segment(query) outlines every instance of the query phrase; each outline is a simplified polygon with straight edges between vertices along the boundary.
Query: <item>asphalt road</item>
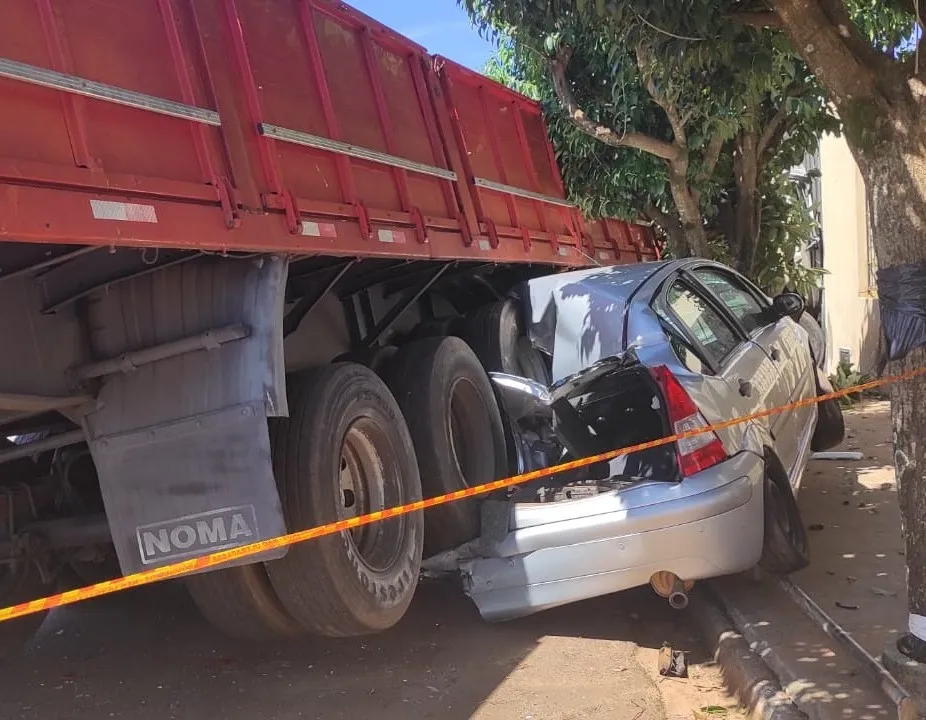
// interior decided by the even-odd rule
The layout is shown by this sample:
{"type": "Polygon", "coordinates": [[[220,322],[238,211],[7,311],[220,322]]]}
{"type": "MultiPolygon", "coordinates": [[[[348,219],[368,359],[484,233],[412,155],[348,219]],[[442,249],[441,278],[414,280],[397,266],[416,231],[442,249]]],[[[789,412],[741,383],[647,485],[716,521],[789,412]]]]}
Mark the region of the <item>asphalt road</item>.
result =
{"type": "Polygon", "coordinates": [[[376,718],[383,720],[414,718],[521,718],[525,720],[588,718],[639,720],[690,717],[692,708],[717,701],[710,680],[662,682],[655,672],[655,654],[664,640],[690,650],[693,663],[705,660],[686,621],[646,589],[558,609],[510,623],[489,626],[480,620],[472,604],[451,586],[423,584],[407,617],[393,630],[370,638],[337,640],[310,637],[265,645],[246,644],[224,638],[201,620],[181,584],[173,582],[63,608],[50,615],[32,646],[0,666],[0,718],[7,720],[103,719],[288,720],[298,718],[376,718]]]}

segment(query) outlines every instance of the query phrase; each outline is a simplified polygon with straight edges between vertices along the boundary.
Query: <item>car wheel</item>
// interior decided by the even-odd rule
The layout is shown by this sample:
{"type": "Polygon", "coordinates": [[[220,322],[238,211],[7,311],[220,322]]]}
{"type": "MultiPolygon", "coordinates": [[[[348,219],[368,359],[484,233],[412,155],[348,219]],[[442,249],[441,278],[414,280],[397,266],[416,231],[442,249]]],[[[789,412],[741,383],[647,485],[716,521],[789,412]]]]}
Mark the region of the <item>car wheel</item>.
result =
{"type": "MultiPolygon", "coordinates": [[[[52,588],[43,583],[35,566],[31,561],[13,564],[0,564],[0,607],[5,607],[40,598],[48,594],[52,588]]],[[[43,611],[0,623],[0,661],[18,652],[34,635],[38,631],[48,613],[43,611]]]]}
{"type": "MultiPolygon", "coordinates": [[[[274,468],[287,524],[291,532],[421,500],[421,484],[413,444],[400,410],[388,388],[370,369],[352,363],[326,366],[292,378],[289,395],[290,420],[275,444],[274,468]]],[[[288,613],[307,630],[327,636],[350,636],[377,632],[395,625],[406,612],[415,591],[422,557],[423,519],[418,511],[294,545],[283,558],[265,564],[273,587],[288,613]]]]}
{"type": "Polygon", "coordinates": [[[818,322],[808,313],[804,312],[797,323],[802,326],[808,334],[808,341],[811,353],[818,368],[824,368],[825,362],[826,338],[818,322]]]}
{"type": "Polygon", "coordinates": [[[223,633],[234,638],[251,641],[262,641],[302,634],[304,630],[286,610],[274,591],[263,564],[259,562],[190,576],[185,579],[186,587],[200,612],[207,621],[223,633]]]}
{"type": "MultiPolygon", "coordinates": [[[[425,496],[431,497],[486,483],[505,475],[507,463],[506,444],[499,407],[489,380],[478,358],[463,340],[453,337],[422,340],[402,347],[383,374],[406,419],[415,445],[425,496]]],[[[425,547],[429,555],[453,548],[478,536],[480,531],[479,505],[475,499],[457,501],[430,509],[425,514],[425,547]]]]}
{"type": "Polygon", "coordinates": [[[811,440],[811,448],[815,453],[831,449],[841,444],[845,437],[845,420],[838,399],[829,399],[818,403],[818,415],[817,424],[811,440]]]}
{"type": "Polygon", "coordinates": [[[766,474],[764,482],[764,540],[761,558],[759,563],[762,568],[774,574],[785,575],[799,570],[807,566],[809,562],[808,540],[797,503],[785,473],[776,458],[768,456],[766,462],[766,474]]]}
{"type": "MultiPolygon", "coordinates": [[[[832,398],[818,402],[818,408],[817,421],[811,441],[811,451],[819,452],[831,449],[842,443],[845,437],[845,422],[841,405],[838,398],[832,398]]],[[[823,372],[818,370],[816,379],[817,395],[823,395],[833,392],[832,386],[823,372]]]]}

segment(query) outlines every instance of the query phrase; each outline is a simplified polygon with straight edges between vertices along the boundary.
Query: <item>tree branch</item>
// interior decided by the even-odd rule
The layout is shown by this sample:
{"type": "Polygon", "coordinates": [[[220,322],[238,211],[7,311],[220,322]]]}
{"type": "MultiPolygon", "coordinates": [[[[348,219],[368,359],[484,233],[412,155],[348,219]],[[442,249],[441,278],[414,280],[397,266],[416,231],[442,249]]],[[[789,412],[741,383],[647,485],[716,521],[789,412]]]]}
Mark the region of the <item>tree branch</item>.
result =
{"type": "Polygon", "coordinates": [[[757,158],[758,168],[760,172],[763,170],[764,166],[775,154],[778,145],[784,136],[799,124],[799,120],[793,116],[788,116],[777,128],[771,136],[762,152],[757,154],[757,158]]]}
{"type": "Polygon", "coordinates": [[[827,89],[838,107],[844,109],[851,100],[869,100],[884,106],[891,104],[878,86],[878,70],[868,54],[864,57],[857,56],[847,38],[856,30],[847,16],[844,23],[838,23],[823,9],[823,3],[816,0],[769,0],[777,12],[796,50],[805,60],[811,70],[827,89]]]}
{"type": "Polygon", "coordinates": [[[690,248],[687,241],[682,224],[678,218],[659,209],[651,203],[646,206],[644,213],[648,219],[660,227],[666,234],[672,253],[677,257],[685,257],[690,254],[690,248]]]}
{"type": "Polygon", "coordinates": [[[633,132],[618,132],[611,128],[590,120],[578,104],[566,76],[566,70],[573,51],[571,47],[564,45],[559,48],[556,58],[551,63],[552,79],[556,96],[572,123],[582,131],[601,142],[614,147],[627,147],[637,149],[669,161],[675,160],[680,150],[672,144],[645,134],[633,132]]]}
{"type": "Polygon", "coordinates": [[[685,130],[685,121],[674,102],[659,90],[652,75],[648,70],[655,62],[650,50],[641,43],[637,45],[636,50],[637,63],[641,74],[645,79],[645,87],[652,98],[664,111],[668,119],[674,135],[674,144],[681,150],[685,150],[687,146],[687,138],[685,130]]]}
{"type": "Polygon", "coordinates": [[[761,159],[772,142],[776,137],[780,137],[779,132],[785,124],[788,117],[787,101],[791,98],[800,96],[800,91],[794,91],[794,86],[791,86],[784,95],[779,106],[771,119],[762,130],[760,134],[757,146],[757,157],[761,159]]]}
{"type": "Polygon", "coordinates": [[[878,78],[895,76],[897,69],[895,63],[860,34],[855,24],[850,17],[844,0],[818,0],[820,6],[837,30],[843,41],[857,59],[878,72],[878,78]]]}
{"type": "Polygon", "coordinates": [[[698,184],[702,183],[708,180],[712,175],[719,161],[721,152],[725,143],[725,138],[720,132],[716,132],[711,138],[704,153],[701,170],[695,179],[698,184]]]}

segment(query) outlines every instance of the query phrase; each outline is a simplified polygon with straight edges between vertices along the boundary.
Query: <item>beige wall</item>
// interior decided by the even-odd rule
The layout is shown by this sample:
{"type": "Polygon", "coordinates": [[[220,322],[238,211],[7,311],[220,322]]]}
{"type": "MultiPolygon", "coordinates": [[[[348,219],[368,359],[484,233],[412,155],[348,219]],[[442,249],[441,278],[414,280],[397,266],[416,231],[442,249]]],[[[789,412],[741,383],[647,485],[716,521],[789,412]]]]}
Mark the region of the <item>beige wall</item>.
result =
{"type": "Polygon", "coordinates": [[[866,195],[862,177],[844,139],[827,135],[821,140],[820,157],[822,200],[822,232],[824,252],[824,268],[829,272],[824,277],[824,295],[823,322],[827,337],[827,370],[833,372],[839,360],[839,349],[848,348],[853,365],[864,372],[873,371],[877,360],[878,338],[880,331],[876,295],[869,266],[869,254],[866,195]]]}

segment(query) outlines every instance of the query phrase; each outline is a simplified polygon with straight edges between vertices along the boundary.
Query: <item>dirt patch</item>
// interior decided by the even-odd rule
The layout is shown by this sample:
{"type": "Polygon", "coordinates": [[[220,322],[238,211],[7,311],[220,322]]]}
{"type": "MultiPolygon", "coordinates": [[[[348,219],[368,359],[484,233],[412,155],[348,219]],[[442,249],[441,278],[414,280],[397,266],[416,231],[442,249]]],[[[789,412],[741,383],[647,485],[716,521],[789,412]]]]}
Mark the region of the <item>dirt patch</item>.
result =
{"type": "Polygon", "coordinates": [[[730,696],[725,687],[721,668],[713,661],[701,659],[695,654],[695,662],[689,669],[689,677],[682,679],[659,676],[657,668],[659,650],[641,646],[636,653],[639,664],[646,669],[661,694],[667,720],[742,720],[746,718],[745,710],[730,696]]]}
{"type": "Polygon", "coordinates": [[[847,438],[839,450],[855,450],[864,454],[861,461],[811,461],[805,473],[798,500],[805,525],[810,529],[811,565],[793,578],[828,614],[848,631],[872,656],[879,657],[886,644],[905,632],[907,624],[906,571],[893,465],[889,402],[865,402],[846,411],[847,438]]]}
{"type": "MultiPolygon", "coordinates": [[[[180,583],[166,583],[59,609],[50,615],[38,637],[27,650],[2,667],[0,718],[15,720],[130,718],[134,720],[299,720],[378,717],[382,720],[453,720],[471,718],[482,720],[693,720],[704,706],[728,707],[734,703],[723,690],[720,671],[703,648],[686,614],[672,611],[647,588],[584,602],[496,626],[484,623],[457,587],[427,582],[419,588],[411,613],[394,629],[371,637],[336,640],[310,637],[259,645],[237,642],[221,636],[202,621],[180,583]],[[672,681],[658,677],[656,656],[663,641],[688,652],[691,677],[672,681]]],[[[731,711],[706,717],[739,719],[743,716],[731,711]]]]}

